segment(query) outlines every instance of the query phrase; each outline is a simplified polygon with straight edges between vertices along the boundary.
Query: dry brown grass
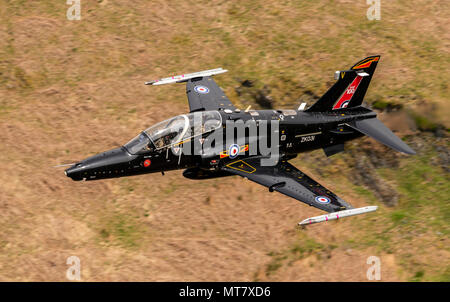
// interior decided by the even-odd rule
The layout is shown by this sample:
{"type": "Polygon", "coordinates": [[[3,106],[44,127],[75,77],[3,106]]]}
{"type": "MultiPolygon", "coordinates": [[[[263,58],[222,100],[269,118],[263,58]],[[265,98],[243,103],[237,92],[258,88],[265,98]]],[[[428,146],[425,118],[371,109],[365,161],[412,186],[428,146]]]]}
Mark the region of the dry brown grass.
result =
{"type": "MultiPolygon", "coordinates": [[[[383,58],[368,97],[380,95],[413,108],[422,100],[436,107],[430,114],[448,126],[449,59],[448,6],[445,1],[422,1],[414,5],[409,1],[383,2],[382,21],[372,24],[365,19],[366,2],[334,1],[303,2],[295,1],[154,1],[103,1],[82,1],[82,21],[66,21],[64,1],[7,1],[0,4],[0,179],[0,281],[20,280],[65,281],[66,257],[75,255],[81,258],[83,281],[117,281],[142,280],[160,281],[235,280],[287,280],[365,281],[366,257],[376,252],[383,257],[383,280],[407,280],[409,271],[402,275],[397,254],[380,253],[377,247],[350,248],[345,241],[357,237],[358,232],[376,232],[376,226],[366,225],[363,231],[355,227],[359,219],[330,224],[302,231],[294,228],[301,218],[317,215],[318,211],[278,194],[269,194],[266,189],[238,178],[197,182],[185,179],[177,172],[85,183],[73,182],[52,165],[71,162],[122,144],[153,123],[188,110],[183,86],[143,87],[143,81],[166,75],[218,67],[230,69],[217,80],[238,105],[245,107],[234,96],[235,77],[250,78],[273,86],[272,93],[279,106],[294,107],[301,91],[309,88],[319,94],[325,90],[335,69],[346,68],[365,55],[380,53],[383,58]],[[267,268],[275,259],[274,254],[282,253],[307,239],[316,241],[325,246],[337,245],[330,250],[313,252],[298,259],[289,254],[278,269],[268,272],[267,268]]],[[[357,206],[368,204],[342,182],[321,178],[323,183],[357,206]]],[[[434,250],[449,259],[444,247],[437,245],[434,250]]]]}

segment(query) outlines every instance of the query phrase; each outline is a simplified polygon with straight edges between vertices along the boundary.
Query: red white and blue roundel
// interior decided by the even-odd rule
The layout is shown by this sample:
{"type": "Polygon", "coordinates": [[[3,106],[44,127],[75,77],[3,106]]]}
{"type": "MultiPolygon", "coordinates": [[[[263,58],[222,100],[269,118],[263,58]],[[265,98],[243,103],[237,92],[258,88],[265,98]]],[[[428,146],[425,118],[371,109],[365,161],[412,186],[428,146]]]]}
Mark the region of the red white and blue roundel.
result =
{"type": "Polygon", "coordinates": [[[316,196],[315,199],[316,202],[323,204],[329,204],[331,202],[330,198],[329,198],[325,196],[316,196]]]}
{"type": "Polygon", "coordinates": [[[240,149],[239,145],[235,144],[234,144],[230,146],[228,154],[231,159],[236,158],[240,151],[240,149]]]}
{"type": "Polygon", "coordinates": [[[195,86],[194,89],[197,93],[204,94],[205,94],[209,93],[209,88],[205,86],[197,85],[199,86],[195,86]]]}

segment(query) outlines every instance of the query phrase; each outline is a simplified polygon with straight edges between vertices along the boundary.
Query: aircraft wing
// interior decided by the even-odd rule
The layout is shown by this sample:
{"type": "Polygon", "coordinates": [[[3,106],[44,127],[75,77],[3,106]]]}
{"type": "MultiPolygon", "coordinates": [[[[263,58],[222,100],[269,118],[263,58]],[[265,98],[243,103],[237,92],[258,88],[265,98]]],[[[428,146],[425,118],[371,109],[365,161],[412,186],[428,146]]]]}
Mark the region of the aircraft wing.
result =
{"type": "Polygon", "coordinates": [[[210,75],[205,77],[189,79],[186,84],[186,91],[189,103],[190,112],[208,110],[228,109],[233,110],[236,108],[234,106],[231,102],[226,96],[223,91],[216,83],[210,75]]]}
{"type": "Polygon", "coordinates": [[[175,83],[181,83],[186,82],[186,91],[190,108],[190,112],[199,111],[226,109],[234,110],[236,108],[226,96],[223,91],[212,78],[211,76],[223,73],[228,71],[220,68],[174,76],[153,81],[145,82],[146,85],[159,85],[175,83]]]}
{"type": "Polygon", "coordinates": [[[260,166],[260,156],[234,161],[221,168],[226,171],[246,178],[264,186],[268,187],[270,192],[277,191],[307,204],[328,212],[335,212],[352,209],[353,207],[324,187],[286,161],[279,161],[277,165],[273,166],[260,166]]]}

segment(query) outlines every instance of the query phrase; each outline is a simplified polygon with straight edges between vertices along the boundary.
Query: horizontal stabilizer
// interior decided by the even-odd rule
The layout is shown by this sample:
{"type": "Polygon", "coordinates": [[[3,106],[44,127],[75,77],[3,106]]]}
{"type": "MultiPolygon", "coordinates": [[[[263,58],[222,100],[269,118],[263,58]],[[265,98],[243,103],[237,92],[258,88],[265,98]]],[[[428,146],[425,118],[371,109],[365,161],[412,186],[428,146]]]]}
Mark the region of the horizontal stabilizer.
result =
{"type": "Polygon", "coordinates": [[[348,126],[372,138],[389,147],[400,152],[413,155],[416,152],[413,150],[380,121],[376,118],[371,118],[363,120],[348,123],[348,126]]]}
{"type": "Polygon", "coordinates": [[[214,69],[208,70],[192,73],[180,75],[164,78],[157,80],[146,82],[145,81],[145,85],[160,85],[174,83],[184,82],[190,79],[210,76],[227,72],[227,70],[220,68],[216,68],[218,69],[214,69]]]}
{"type": "Polygon", "coordinates": [[[335,212],[328,214],[317,216],[310,218],[308,218],[299,223],[300,226],[302,226],[332,220],[338,220],[336,219],[352,216],[366,213],[375,211],[377,210],[377,206],[366,206],[368,207],[357,208],[346,210],[335,212]]]}

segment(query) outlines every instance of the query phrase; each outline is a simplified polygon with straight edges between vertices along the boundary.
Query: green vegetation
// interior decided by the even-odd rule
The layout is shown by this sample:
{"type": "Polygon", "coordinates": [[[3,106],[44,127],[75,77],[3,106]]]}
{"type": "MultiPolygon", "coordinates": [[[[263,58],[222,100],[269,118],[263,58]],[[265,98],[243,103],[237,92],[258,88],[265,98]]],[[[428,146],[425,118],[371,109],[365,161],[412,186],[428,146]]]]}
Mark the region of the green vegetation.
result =
{"type": "Polygon", "coordinates": [[[291,266],[294,262],[305,258],[314,255],[318,261],[324,257],[328,258],[331,257],[330,254],[333,249],[337,248],[337,245],[333,243],[325,244],[319,242],[315,239],[305,234],[301,231],[297,231],[296,241],[292,243],[289,248],[283,250],[278,252],[271,252],[267,255],[272,257],[272,259],[266,266],[266,274],[269,276],[274,273],[278,270],[284,265],[291,266]]]}
{"type": "Polygon", "coordinates": [[[317,242],[312,238],[300,238],[299,239],[290,249],[290,253],[294,255],[296,258],[300,259],[304,257],[306,255],[308,255],[314,252],[318,252],[323,250],[324,246],[321,244],[317,242]]]}
{"type": "Polygon", "coordinates": [[[418,128],[419,129],[422,131],[434,131],[438,128],[438,124],[423,116],[418,114],[413,114],[413,117],[418,128]]]}
{"type": "Polygon", "coordinates": [[[287,259],[287,255],[280,254],[274,253],[269,253],[268,255],[272,257],[272,260],[267,264],[266,269],[266,274],[269,275],[273,274],[274,273],[281,267],[282,267],[283,263],[284,260],[287,259]]]}
{"type": "MultiPolygon", "coordinates": [[[[357,229],[366,229],[367,233],[352,236],[347,242],[350,246],[361,249],[374,246],[381,253],[393,253],[400,259],[401,267],[407,274],[412,275],[410,281],[434,280],[447,279],[446,275],[441,271],[450,269],[450,265],[443,263],[441,259],[429,259],[430,254],[442,248],[449,252],[449,247],[445,245],[445,241],[440,241],[449,236],[450,228],[448,222],[450,218],[450,180],[433,162],[437,156],[431,147],[425,153],[403,159],[403,165],[398,169],[380,169],[379,173],[387,179],[395,180],[401,197],[397,207],[390,209],[378,204],[380,208],[377,212],[377,217],[366,221],[351,221],[357,229]],[[415,240],[419,240],[422,244],[411,250],[410,244],[415,240]],[[432,260],[435,266],[425,264],[432,260]],[[418,271],[414,271],[418,266],[423,268],[418,271]]],[[[367,196],[367,192],[360,189],[354,190],[362,196],[367,196]]]]}
{"type": "Polygon", "coordinates": [[[401,104],[394,103],[392,102],[386,101],[379,99],[376,100],[372,102],[372,107],[375,109],[383,110],[400,109],[403,107],[401,104]]]}
{"type": "Polygon", "coordinates": [[[116,213],[109,217],[106,217],[102,227],[99,231],[100,242],[109,245],[116,245],[125,248],[135,248],[139,247],[141,239],[144,234],[142,228],[142,224],[135,218],[131,215],[124,214],[120,213],[116,213]]]}

